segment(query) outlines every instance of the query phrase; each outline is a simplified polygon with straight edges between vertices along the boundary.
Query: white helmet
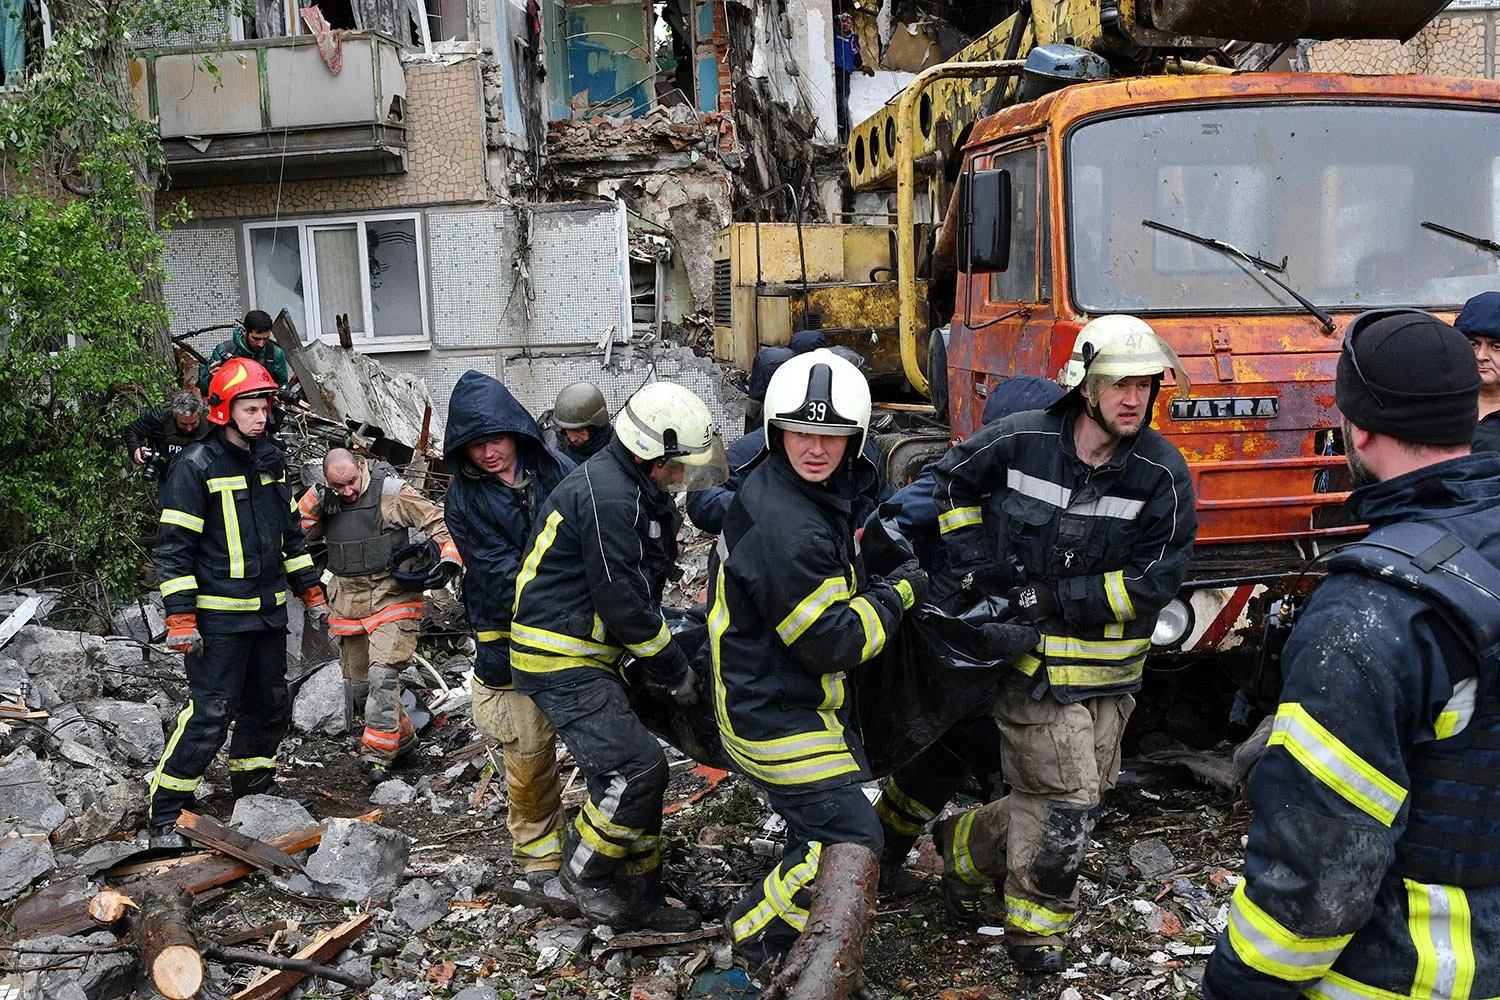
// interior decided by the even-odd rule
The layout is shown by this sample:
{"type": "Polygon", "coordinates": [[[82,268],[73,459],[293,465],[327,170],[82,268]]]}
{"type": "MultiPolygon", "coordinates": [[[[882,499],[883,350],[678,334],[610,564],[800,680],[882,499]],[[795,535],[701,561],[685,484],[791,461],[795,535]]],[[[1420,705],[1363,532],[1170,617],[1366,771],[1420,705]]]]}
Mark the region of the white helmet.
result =
{"type": "Polygon", "coordinates": [[[808,433],[858,437],[852,455],[862,453],[871,413],[871,397],[868,382],[855,364],[829,349],[821,348],[786,360],[775,372],[768,385],[763,405],[764,423],[768,445],[772,427],[808,433]]]}
{"type": "Polygon", "coordinates": [[[1078,390],[1088,376],[1107,376],[1113,381],[1134,376],[1164,375],[1171,370],[1180,396],[1187,396],[1191,384],[1178,355],[1146,322],[1134,316],[1116,314],[1098,317],[1085,325],[1077,335],[1072,355],[1057,379],[1064,388],[1078,390]]]}
{"type": "Polygon", "coordinates": [[[679,465],[684,471],[683,482],[662,487],[670,492],[704,489],[724,482],[728,477],[727,458],[707,404],[689,389],[671,382],[651,382],[639,389],[622,408],[615,422],[616,435],[627,450],[642,460],[662,460],[679,465]]]}

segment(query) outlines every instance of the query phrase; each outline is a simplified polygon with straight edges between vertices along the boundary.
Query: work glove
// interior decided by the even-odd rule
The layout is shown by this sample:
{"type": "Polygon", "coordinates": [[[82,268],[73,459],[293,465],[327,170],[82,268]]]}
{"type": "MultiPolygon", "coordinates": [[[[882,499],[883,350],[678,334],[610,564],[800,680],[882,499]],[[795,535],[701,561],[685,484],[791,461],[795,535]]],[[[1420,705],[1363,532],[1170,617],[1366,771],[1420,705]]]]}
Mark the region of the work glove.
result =
{"type": "Polygon", "coordinates": [[[698,703],[697,677],[681,647],[674,640],[657,656],[642,661],[643,680],[648,690],[660,697],[669,697],[679,705],[690,706],[698,703]]]}
{"type": "Polygon", "coordinates": [[[326,627],[329,617],[329,610],[324,593],[320,587],[315,586],[309,588],[301,594],[300,598],[306,609],[306,622],[314,628],[321,628],[326,627]]]}
{"type": "Polygon", "coordinates": [[[1037,584],[1028,584],[1010,589],[1006,595],[1017,615],[1023,621],[1034,624],[1042,622],[1056,615],[1061,608],[1056,596],[1050,588],[1037,584]]]}
{"type": "Polygon", "coordinates": [[[895,590],[902,603],[903,610],[908,610],[923,603],[928,595],[929,587],[929,577],[917,559],[913,558],[904,563],[884,577],[885,582],[895,590]]]}
{"type": "Polygon", "coordinates": [[[168,628],[166,643],[168,647],[188,655],[201,653],[203,646],[201,635],[197,629],[196,613],[179,613],[166,616],[168,628]]]}

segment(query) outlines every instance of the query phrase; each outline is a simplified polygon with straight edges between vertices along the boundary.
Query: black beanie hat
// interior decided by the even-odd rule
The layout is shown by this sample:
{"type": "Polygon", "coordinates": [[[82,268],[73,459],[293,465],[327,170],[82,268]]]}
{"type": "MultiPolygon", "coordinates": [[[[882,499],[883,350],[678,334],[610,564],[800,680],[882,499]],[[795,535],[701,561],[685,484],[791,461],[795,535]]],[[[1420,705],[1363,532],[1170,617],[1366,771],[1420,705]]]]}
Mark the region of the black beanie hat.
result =
{"type": "Polygon", "coordinates": [[[1458,330],[1433,315],[1415,309],[1385,309],[1364,313],[1349,323],[1338,363],[1335,388],[1337,407],[1350,422],[1364,430],[1384,434],[1407,442],[1435,445],[1469,444],[1476,428],[1480,379],[1473,348],[1458,330]]]}

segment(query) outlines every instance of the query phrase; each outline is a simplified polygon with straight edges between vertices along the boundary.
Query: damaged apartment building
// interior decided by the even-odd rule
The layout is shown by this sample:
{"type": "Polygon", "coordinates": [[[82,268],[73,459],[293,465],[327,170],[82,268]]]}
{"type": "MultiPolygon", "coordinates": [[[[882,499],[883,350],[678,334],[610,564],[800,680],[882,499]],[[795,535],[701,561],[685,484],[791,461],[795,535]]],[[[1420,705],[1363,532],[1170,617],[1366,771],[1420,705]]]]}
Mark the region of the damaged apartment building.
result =
{"type": "Polygon", "coordinates": [[[649,377],[672,377],[711,399],[725,428],[741,427],[740,395],[695,344],[708,339],[713,298],[712,242],[715,232],[767,191],[824,187],[836,203],[842,158],[834,125],[831,0],[324,0],[315,7],[281,0],[208,16],[194,31],[140,41],[132,68],[139,111],[159,122],[168,169],[159,209],[188,209],[166,235],[172,332],[204,353],[247,309],[286,310],[304,340],[337,343],[344,319],[354,349],[425,379],[440,417],[454,382],[469,368],[499,376],[535,412],[548,407],[560,386],[581,378],[597,382],[615,408],[649,377]]]}

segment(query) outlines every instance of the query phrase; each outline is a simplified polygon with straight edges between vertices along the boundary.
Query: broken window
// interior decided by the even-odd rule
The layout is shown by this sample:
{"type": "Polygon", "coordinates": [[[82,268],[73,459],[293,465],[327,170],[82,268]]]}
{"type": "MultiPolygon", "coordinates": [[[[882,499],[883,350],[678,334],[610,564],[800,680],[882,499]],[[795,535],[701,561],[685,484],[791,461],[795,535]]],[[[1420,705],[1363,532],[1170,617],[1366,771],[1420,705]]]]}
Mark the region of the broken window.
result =
{"type": "Polygon", "coordinates": [[[694,90],[693,69],[693,49],[691,23],[683,9],[686,4],[680,0],[665,0],[654,4],[654,35],[656,68],[655,83],[657,103],[669,107],[681,104],[692,106],[694,90]]]}
{"type": "MultiPolygon", "coordinates": [[[[310,30],[300,14],[304,8],[316,6],[332,29],[377,31],[395,38],[410,48],[425,48],[433,42],[451,38],[468,38],[466,0],[317,0],[316,4],[298,0],[246,0],[241,5],[231,8],[229,15],[229,35],[232,40],[261,39],[306,35],[310,30]]],[[[1,4],[15,0],[0,0],[1,4]]]]}
{"type": "Polygon", "coordinates": [[[51,20],[46,4],[40,0],[0,0],[0,89],[19,85],[25,73],[39,64],[42,51],[51,42],[51,20]]]}
{"type": "Polygon", "coordinates": [[[544,29],[546,40],[551,114],[553,118],[606,115],[639,117],[654,107],[686,106],[705,113],[719,110],[719,63],[715,40],[714,0],[544,0],[544,29]]]}
{"type": "Polygon", "coordinates": [[[352,341],[363,349],[409,349],[427,344],[429,334],[424,256],[417,214],[246,225],[253,306],[274,313],[286,307],[307,342],[319,337],[336,343],[339,323],[347,321],[352,341]]]}

